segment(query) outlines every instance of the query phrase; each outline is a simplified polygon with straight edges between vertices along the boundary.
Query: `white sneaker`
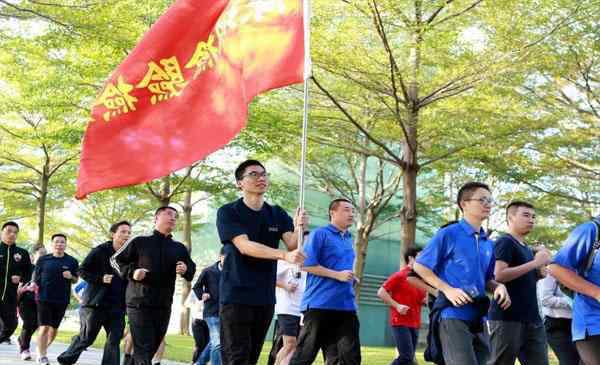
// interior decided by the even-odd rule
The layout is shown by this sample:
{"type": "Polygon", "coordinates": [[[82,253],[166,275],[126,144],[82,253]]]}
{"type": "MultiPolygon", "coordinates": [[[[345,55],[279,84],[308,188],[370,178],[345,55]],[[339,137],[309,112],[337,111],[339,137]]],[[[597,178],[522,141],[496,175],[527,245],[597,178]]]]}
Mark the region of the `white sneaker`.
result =
{"type": "Polygon", "coordinates": [[[29,350],[23,350],[25,351],[21,352],[20,356],[23,361],[27,361],[32,360],[32,358],[29,350]]]}
{"type": "Polygon", "coordinates": [[[38,357],[37,362],[37,364],[48,365],[49,365],[49,361],[47,357],[45,356],[41,357],[38,357]]]}

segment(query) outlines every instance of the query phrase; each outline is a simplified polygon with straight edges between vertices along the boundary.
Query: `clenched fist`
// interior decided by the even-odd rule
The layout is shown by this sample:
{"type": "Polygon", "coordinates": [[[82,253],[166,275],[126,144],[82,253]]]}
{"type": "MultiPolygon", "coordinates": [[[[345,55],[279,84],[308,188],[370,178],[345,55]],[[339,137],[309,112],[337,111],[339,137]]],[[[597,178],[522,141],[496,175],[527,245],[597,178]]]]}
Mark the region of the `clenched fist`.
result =
{"type": "Polygon", "coordinates": [[[107,274],[106,273],[103,277],[103,283],[108,284],[110,284],[112,281],[113,275],[107,274]]]}
{"type": "Polygon", "coordinates": [[[137,281],[140,281],[144,279],[148,271],[147,269],[139,268],[141,269],[136,269],[133,274],[133,279],[137,281]]]}
{"type": "Polygon", "coordinates": [[[180,261],[176,263],[176,274],[182,275],[186,273],[187,269],[187,265],[184,262],[180,261]]]}

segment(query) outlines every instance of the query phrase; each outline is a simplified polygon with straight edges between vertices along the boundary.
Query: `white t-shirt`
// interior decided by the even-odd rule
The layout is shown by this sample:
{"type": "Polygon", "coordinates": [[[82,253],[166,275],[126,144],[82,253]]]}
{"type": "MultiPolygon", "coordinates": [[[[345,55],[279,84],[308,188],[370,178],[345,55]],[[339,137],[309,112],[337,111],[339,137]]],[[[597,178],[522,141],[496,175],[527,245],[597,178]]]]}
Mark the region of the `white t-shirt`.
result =
{"type": "Polygon", "coordinates": [[[191,290],[184,304],[185,307],[190,308],[190,313],[193,320],[198,319],[203,319],[203,309],[204,305],[203,301],[199,300],[193,290],[191,290]]]}
{"type": "Polygon", "coordinates": [[[276,297],[275,314],[285,314],[299,316],[301,315],[300,306],[303,294],[305,290],[306,282],[306,272],[300,270],[301,276],[297,279],[295,275],[298,269],[298,266],[278,259],[277,264],[277,281],[282,281],[289,284],[294,283],[298,285],[295,291],[291,292],[279,287],[276,287],[276,297]]]}

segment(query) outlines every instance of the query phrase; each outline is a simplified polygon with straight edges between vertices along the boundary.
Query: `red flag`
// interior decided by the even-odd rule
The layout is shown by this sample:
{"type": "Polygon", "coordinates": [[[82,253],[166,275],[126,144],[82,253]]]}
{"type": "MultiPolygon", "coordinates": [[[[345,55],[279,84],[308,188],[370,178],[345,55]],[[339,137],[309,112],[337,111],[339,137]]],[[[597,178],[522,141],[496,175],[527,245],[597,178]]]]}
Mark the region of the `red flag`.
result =
{"type": "Polygon", "coordinates": [[[105,189],[142,183],[161,177],[190,165],[225,145],[245,126],[249,101],[263,91],[303,81],[304,48],[302,0],[178,0],[154,25],[130,54],[114,72],[93,106],[92,117],[85,134],[79,172],[76,197],[80,199],[93,192],[105,189]]]}

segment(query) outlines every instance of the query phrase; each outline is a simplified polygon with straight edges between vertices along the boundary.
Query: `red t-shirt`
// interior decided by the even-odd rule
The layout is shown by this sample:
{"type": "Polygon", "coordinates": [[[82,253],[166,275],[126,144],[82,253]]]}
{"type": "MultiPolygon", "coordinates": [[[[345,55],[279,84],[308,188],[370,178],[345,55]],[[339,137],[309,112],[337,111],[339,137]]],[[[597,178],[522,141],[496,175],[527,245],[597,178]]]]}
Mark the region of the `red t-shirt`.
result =
{"type": "Polygon", "coordinates": [[[421,307],[426,294],[423,290],[417,288],[409,284],[407,280],[407,276],[411,271],[410,267],[406,266],[399,271],[393,274],[383,283],[383,287],[397,303],[411,307],[404,316],[397,312],[395,308],[390,308],[390,324],[393,326],[402,326],[414,328],[419,328],[421,323],[421,307]]]}

